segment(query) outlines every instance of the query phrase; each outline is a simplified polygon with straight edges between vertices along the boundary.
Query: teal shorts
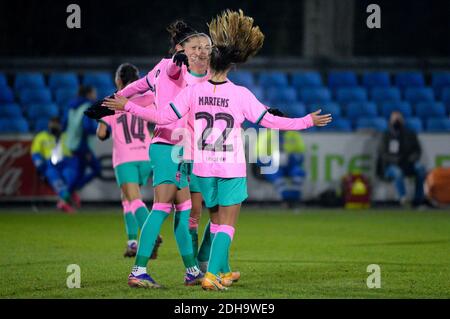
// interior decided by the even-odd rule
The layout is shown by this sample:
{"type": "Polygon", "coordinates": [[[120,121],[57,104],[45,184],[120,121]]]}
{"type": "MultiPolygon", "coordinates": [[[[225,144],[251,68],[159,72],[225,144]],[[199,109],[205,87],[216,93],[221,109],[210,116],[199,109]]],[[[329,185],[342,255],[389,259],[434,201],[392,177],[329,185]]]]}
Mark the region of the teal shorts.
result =
{"type": "Polygon", "coordinates": [[[204,177],[203,177],[197,177],[198,183],[207,208],[211,208],[217,206],[229,206],[242,203],[248,196],[247,191],[247,180],[245,177],[235,178],[204,177]]]}
{"type": "Polygon", "coordinates": [[[189,184],[190,192],[195,193],[200,193],[201,191],[199,183],[199,177],[194,174],[193,175],[192,169],[193,171],[193,163],[191,162],[186,162],[185,165],[187,171],[188,179],[189,184]]]}
{"type": "Polygon", "coordinates": [[[162,184],[175,184],[178,189],[182,189],[188,186],[187,171],[184,162],[182,161],[183,151],[182,146],[165,144],[155,143],[156,144],[151,144],[149,152],[152,165],[153,177],[153,186],[155,187],[162,184]]]}
{"type": "Polygon", "coordinates": [[[145,185],[150,177],[152,170],[150,161],[135,161],[123,163],[115,167],[114,169],[117,183],[119,187],[123,184],[130,183],[141,185],[145,185]]]}

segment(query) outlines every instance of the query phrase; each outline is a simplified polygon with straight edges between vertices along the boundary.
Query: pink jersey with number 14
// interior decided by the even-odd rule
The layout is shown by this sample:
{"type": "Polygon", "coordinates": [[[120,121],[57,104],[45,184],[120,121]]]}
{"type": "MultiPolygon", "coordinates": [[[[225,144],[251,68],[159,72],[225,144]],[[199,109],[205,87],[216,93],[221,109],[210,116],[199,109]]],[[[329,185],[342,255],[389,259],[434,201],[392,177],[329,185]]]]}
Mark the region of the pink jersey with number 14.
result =
{"type": "Polygon", "coordinates": [[[293,119],[274,116],[268,112],[267,108],[245,87],[239,86],[229,81],[218,83],[207,81],[190,86],[182,90],[176,98],[166,106],[157,110],[153,107],[143,108],[130,101],[125,106],[125,110],[149,121],[161,124],[167,124],[178,120],[186,115],[194,122],[194,166],[193,171],[195,175],[203,177],[215,177],[230,178],[246,176],[246,163],[241,131],[241,124],[247,119],[252,122],[260,124],[265,127],[286,130],[302,130],[313,126],[313,121],[311,115],[293,119]]]}

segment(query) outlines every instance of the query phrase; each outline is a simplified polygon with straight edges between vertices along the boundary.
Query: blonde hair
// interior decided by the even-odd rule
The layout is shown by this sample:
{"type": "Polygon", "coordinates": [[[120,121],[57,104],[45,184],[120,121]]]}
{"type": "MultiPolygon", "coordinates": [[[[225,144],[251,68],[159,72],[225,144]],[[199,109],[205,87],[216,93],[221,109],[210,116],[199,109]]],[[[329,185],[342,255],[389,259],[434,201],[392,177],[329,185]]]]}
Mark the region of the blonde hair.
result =
{"type": "Polygon", "coordinates": [[[226,10],[216,17],[208,24],[210,36],[213,43],[213,49],[211,55],[211,68],[216,71],[225,71],[233,64],[246,62],[249,58],[257,54],[263,45],[264,39],[264,35],[258,27],[253,25],[254,19],[244,15],[242,10],[237,11],[226,10]]]}

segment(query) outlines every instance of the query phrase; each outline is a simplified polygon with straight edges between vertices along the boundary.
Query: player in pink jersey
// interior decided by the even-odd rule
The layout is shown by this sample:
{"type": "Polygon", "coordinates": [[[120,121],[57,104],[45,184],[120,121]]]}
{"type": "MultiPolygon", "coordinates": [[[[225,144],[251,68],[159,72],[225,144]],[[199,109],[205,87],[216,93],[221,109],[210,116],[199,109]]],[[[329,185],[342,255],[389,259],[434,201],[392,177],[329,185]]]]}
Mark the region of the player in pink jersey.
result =
{"type": "Polygon", "coordinates": [[[229,274],[220,275],[221,270],[227,262],[230,244],[234,236],[236,223],[242,202],[247,197],[246,180],[246,166],[240,127],[245,119],[269,128],[288,130],[299,130],[311,127],[327,125],[331,120],[331,114],[321,115],[319,110],[301,118],[289,119],[272,115],[255,97],[248,89],[235,85],[227,79],[227,75],[233,64],[245,62],[259,51],[263,44],[264,36],[257,26],[253,26],[253,19],[243,15],[243,11],[235,12],[227,10],[209,24],[210,34],[214,45],[210,59],[211,79],[207,82],[200,83],[186,88],[165,109],[143,108],[120,96],[105,100],[104,105],[116,110],[124,110],[155,123],[164,124],[176,121],[186,115],[196,120],[195,125],[196,140],[194,162],[194,174],[201,176],[200,183],[205,201],[208,207],[219,204],[219,225],[214,237],[208,269],[202,282],[202,288],[206,290],[222,290],[231,285],[232,279],[229,274]]]}
{"type": "MultiPolygon", "coordinates": [[[[157,235],[163,222],[168,216],[173,206],[175,206],[175,215],[174,230],[179,250],[186,268],[185,285],[197,285],[203,277],[203,273],[198,269],[192,243],[192,238],[189,231],[189,221],[192,205],[185,166],[183,159],[183,147],[177,144],[183,139],[173,134],[176,129],[186,128],[187,122],[183,119],[174,123],[156,126],[150,149],[150,156],[152,160],[153,182],[155,196],[152,211],[141,233],[135,267],[129,279],[129,285],[133,287],[160,287],[146,272],[146,265],[157,235]],[[172,161],[172,153],[176,155],[172,161]]],[[[168,27],[172,42],[171,59],[163,59],[143,78],[129,85],[117,94],[127,97],[147,90],[154,93],[156,109],[166,104],[171,100],[185,87],[205,80],[209,76],[207,71],[208,67],[211,44],[209,37],[205,34],[199,33],[181,21],[177,21],[168,27]]],[[[201,197],[199,206],[201,211],[201,197]]]]}
{"type": "MultiPolygon", "coordinates": [[[[142,199],[140,190],[140,186],[145,185],[151,173],[151,165],[148,153],[148,147],[151,137],[149,123],[129,113],[123,112],[117,112],[113,115],[104,117],[99,121],[97,129],[97,135],[100,140],[106,140],[111,134],[113,141],[113,165],[117,182],[121,190],[122,204],[128,241],[124,257],[132,257],[136,255],[138,230],[142,228],[145,221],[149,213],[147,208],[142,199]]],[[[138,79],[139,75],[139,71],[134,65],[128,64],[122,64],[117,68],[115,80],[117,88],[120,90],[128,84],[138,79]]],[[[131,100],[140,105],[148,105],[154,103],[154,96],[151,94],[135,95],[131,100]]],[[[157,243],[151,257],[156,258],[158,246],[162,241],[161,237],[158,237],[157,243]]]]}

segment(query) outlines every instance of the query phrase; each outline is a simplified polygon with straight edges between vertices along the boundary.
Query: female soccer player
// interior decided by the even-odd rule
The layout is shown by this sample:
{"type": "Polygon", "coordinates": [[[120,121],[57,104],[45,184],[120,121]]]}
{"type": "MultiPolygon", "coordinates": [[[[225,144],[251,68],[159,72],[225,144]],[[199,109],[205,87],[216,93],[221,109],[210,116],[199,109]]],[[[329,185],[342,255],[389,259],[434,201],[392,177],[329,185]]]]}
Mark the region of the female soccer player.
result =
{"type": "MultiPolygon", "coordinates": [[[[142,199],[140,190],[140,186],[145,185],[151,173],[151,165],[148,153],[148,147],[151,137],[147,124],[144,120],[128,113],[118,112],[116,114],[104,117],[98,124],[97,131],[97,135],[100,140],[106,140],[110,135],[110,130],[112,131],[113,147],[113,165],[117,182],[121,190],[122,204],[128,241],[124,257],[133,257],[136,255],[138,230],[142,228],[149,213],[147,208],[142,199]]],[[[116,72],[115,81],[118,90],[122,89],[128,84],[139,78],[139,71],[134,65],[126,63],[119,66],[116,72]]],[[[141,105],[148,105],[154,102],[153,95],[148,95],[137,96],[131,99],[141,105]]],[[[162,240],[158,237],[157,245],[154,250],[152,256],[156,258],[157,249],[162,240]]]]}
{"type": "MultiPolygon", "coordinates": [[[[153,171],[154,201],[152,210],[141,232],[135,266],[128,282],[131,287],[160,287],[146,272],[147,262],[162,224],[174,205],[176,210],[174,226],[176,241],[186,269],[184,281],[186,285],[197,285],[203,277],[203,274],[198,268],[189,231],[189,221],[192,205],[185,166],[182,161],[183,153],[183,147],[177,144],[183,141],[183,136],[174,132],[178,128],[185,128],[188,124],[185,119],[170,124],[156,126],[150,148],[150,155],[153,171]],[[176,154],[176,158],[172,159],[172,154],[176,154]]],[[[167,28],[171,36],[173,59],[162,59],[145,77],[129,85],[117,93],[125,98],[149,90],[154,93],[156,108],[167,105],[184,87],[206,80],[208,76],[209,56],[211,48],[211,43],[208,35],[199,33],[182,21],[176,21],[167,28]]],[[[191,218],[191,226],[196,223],[191,218]]]]}
{"type": "Polygon", "coordinates": [[[227,75],[233,64],[245,62],[259,51],[263,44],[264,36],[257,26],[253,26],[253,19],[243,15],[243,11],[235,12],[227,10],[209,24],[210,34],[214,44],[210,59],[211,79],[207,81],[186,88],[165,108],[143,108],[120,96],[116,95],[114,99],[106,99],[104,105],[112,109],[126,111],[158,124],[166,124],[177,121],[187,114],[189,120],[195,121],[194,129],[196,134],[193,173],[199,177],[200,185],[207,207],[219,206],[219,225],[212,244],[210,260],[202,285],[204,290],[223,290],[230,284],[228,279],[218,275],[227,262],[229,248],[235,232],[235,226],[242,202],[247,198],[245,155],[241,135],[241,125],[245,119],[269,128],[287,130],[300,130],[315,126],[326,126],[331,120],[331,114],[319,115],[320,109],[304,117],[291,119],[272,115],[256,98],[248,89],[234,84],[228,80],[227,75]]]}

